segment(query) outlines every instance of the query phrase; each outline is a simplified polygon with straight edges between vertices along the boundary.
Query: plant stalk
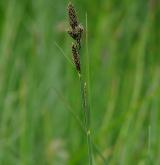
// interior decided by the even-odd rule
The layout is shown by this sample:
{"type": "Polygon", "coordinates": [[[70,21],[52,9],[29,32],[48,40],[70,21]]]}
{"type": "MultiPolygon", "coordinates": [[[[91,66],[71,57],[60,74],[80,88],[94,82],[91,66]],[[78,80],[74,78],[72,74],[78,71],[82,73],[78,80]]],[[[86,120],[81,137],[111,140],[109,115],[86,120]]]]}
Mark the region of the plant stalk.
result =
{"type": "Polygon", "coordinates": [[[86,81],[85,83],[82,76],[83,75],[79,73],[80,89],[81,94],[82,108],[84,116],[84,124],[86,132],[87,139],[88,153],[89,161],[89,165],[92,165],[93,164],[92,157],[92,146],[91,137],[90,122],[90,113],[89,108],[87,95],[86,90],[86,84],[87,86],[86,81]]]}

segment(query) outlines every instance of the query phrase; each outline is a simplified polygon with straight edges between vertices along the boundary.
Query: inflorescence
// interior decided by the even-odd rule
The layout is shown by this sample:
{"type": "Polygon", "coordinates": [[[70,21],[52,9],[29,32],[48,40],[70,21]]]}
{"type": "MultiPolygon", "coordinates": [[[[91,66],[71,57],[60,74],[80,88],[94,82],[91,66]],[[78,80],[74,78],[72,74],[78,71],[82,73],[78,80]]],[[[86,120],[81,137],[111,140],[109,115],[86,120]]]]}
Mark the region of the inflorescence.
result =
{"type": "Polygon", "coordinates": [[[77,17],[76,12],[72,3],[69,3],[68,6],[68,14],[69,20],[70,30],[68,30],[68,34],[73,38],[74,42],[73,44],[72,42],[72,51],[73,61],[75,65],[77,71],[80,73],[81,71],[80,59],[79,52],[81,48],[81,40],[83,32],[83,26],[78,23],[78,21],[77,17]]]}

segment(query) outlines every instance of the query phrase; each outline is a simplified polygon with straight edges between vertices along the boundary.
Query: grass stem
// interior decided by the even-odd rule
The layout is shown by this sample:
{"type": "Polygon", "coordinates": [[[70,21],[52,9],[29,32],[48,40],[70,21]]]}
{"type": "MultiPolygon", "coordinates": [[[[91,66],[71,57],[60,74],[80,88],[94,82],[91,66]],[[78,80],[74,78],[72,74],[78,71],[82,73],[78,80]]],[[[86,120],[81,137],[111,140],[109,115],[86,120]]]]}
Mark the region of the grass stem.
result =
{"type": "Polygon", "coordinates": [[[86,90],[86,85],[87,87],[86,81],[85,83],[82,76],[79,72],[80,89],[81,95],[82,106],[84,117],[84,124],[86,131],[87,141],[88,149],[89,165],[90,165],[94,164],[92,162],[92,146],[91,137],[90,122],[90,113],[88,104],[88,100],[86,90]]]}

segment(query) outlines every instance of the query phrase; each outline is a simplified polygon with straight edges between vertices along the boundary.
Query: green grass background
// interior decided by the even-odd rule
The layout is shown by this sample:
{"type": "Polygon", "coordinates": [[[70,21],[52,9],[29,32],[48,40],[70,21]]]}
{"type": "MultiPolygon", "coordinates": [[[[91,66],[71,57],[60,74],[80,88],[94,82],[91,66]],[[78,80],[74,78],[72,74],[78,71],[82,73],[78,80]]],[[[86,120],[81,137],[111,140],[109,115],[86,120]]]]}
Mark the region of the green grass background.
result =
{"type": "MultiPolygon", "coordinates": [[[[68,27],[66,8],[68,0],[1,0],[0,3],[0,165],[83,165],[88,164],[86,141],[85,137],[75,117],[81,117],[80,93],[78,76],[74,68],[66,59],[62,52],[71,60],[71,40],[64,30],[68,27]],[[74,112],[75,116],[70,112],[74,112]]],[[[101,159],[100,154],[93,149],[94,155],[94,165],[101,165],[105,164],[116,165],[160,165],[160,0],[77,0],[73,2],[78,12],[79,19],[85,28],[86,24],[86,12],[88,20],[88,34],[89,64],[86,59],[87,52],[85,33],[83,38],[82,45],[81,58],[83,58],[83,67],[89,66],[90,70],[90,86],[91,124],[92,129],[91,133],[94,143],[106,160],[106,163],[101,159]]]]}

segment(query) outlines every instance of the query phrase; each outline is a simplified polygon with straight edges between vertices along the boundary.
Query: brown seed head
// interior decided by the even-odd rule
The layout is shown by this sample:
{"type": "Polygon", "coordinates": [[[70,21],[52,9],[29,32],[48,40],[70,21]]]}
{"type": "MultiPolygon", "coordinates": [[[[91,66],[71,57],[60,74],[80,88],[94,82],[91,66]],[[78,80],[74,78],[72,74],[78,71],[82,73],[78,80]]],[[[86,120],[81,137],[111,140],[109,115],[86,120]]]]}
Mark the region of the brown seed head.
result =
{"type": "Polygon", "coordinates": [[[76,14],[76,12],[72,3],[70,2],[68,5],[68,13],[69,19],[69,23],[72,29],[74,29],[78,26],[78,22],[76,14]]]}
{"type": "Polygon", "coordinates": [[[72,44],[72,49],[73,61],[75,65],[78,72],[80,73],[81,69],[80,68],[80,60],[77,46],[74,44],[72,44]]]}

